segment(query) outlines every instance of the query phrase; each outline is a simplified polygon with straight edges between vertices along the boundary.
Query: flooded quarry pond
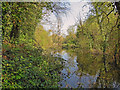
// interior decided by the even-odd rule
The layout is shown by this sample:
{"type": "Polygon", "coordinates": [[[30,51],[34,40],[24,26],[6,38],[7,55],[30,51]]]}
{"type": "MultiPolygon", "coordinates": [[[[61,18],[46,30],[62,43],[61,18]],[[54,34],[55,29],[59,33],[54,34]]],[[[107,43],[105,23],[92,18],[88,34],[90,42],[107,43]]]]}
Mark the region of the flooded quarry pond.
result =
{"type": "Polygon", "coordinates": [[[105,59],[104,57],[103,59],[104,55],[94,55],[89,53],[85,51],[81,51],[77,52],[64,50],[59,53],[55,54],[57,56],[62,58],[63,59],[63,63],[64,67],[63,68],[60,72],[61,72],[60,74],[61,78],[60,82],[58,82],[61,88],[109,88],[120,87],[120,80],[119,75],[120,77],[120,72],[119,68],[116,67],[109,62],[111,57],[106,55],[105,54],[105,59]]]}

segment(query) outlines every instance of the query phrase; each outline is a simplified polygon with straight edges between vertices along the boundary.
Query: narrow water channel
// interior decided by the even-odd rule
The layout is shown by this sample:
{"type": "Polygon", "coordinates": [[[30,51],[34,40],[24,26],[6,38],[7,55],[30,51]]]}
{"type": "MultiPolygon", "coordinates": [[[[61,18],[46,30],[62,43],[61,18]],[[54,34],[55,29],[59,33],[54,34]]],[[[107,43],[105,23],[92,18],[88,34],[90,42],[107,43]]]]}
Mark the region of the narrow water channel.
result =
{"type": "Polygon", "coordinates": [[[68,87],[76,88],[79,87],[86,87],[86,88],[90,86],[90,84],[95,82],[96,81],[96,77],[99,75],[97,75],[94,77],[90,76],[89,74],[85,75],[81,76],[83,77],[78,77],[82,74],[76,71],[78,71],[78,64],[76,60],[77,60],[77,56],[76,55],[73,59],[66,51],[63,51],[61,54],[62,57],[65,61],[66,59],[65,64],[65,68],[61,71],[62,75],[61,73],[62,80],[60,82],[61,88],[68,87]]]}
{"type": "Polygon", "coordinates": [[[84,54],[80,56],[81,55],[77,54],[73,56],[72,56],[67,52],[64,49],[61,53],[57,53],[58,56],[61,56],[62,59],[64,59],[64,67],[61,71],[61,81],[59,83],[61,88],[69,88],[67,87],[72,88],[83,88],[100,87],[98,88],[104,87],[102,88],[109,87],[120,87],[120,80],[116,80],[119,78],[120,73],[118,73],[119,71],[117,69],[113,70],[111,68],[108,64],[108,66],[104,66],[104,64],[102,60],[101,61],[102,57],[103,56],[96,56],[84,54]],[[104,71],[104,67],[108,68],[106,69],[111,69],[111,71],[107,70],[107,72],[104,71]],[[115,72],[117,73],[114,73],[115,72]]]}

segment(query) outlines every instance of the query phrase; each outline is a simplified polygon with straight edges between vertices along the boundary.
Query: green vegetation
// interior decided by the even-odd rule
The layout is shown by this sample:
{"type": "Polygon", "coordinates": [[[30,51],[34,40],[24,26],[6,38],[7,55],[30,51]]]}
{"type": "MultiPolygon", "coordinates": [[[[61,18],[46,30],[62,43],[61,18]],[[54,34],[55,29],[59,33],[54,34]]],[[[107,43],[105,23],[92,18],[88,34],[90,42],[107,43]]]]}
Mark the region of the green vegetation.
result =
{"type": "Polygon", "coordinates": [[[61,66],[60,61],[56,61],[56,58],[48,56],[44,56],[40,53],[42,53],[42,50],[35,48],[34,48],[30,46],[20,46],[12,47],[7,49],[6,47],[7,47],[11,46],[9,45],[4,44],[3,49],[4,50],[3,57],[2,69],[3,67],[2,75],[3,73],[2,77],[3,81],[2,80],[3,88],[28,88],[37,87],[42,88],[40,87],[49,88],[54,88],[58,86],[57,82],[58,82],[60,78],[59,77],[58,71],[55,71],[56,69],[59,70],[59,69],[62,65],[61,66]]]}
{"type": "Polygon", "coordinates": [[[69,35],[64,39],[63,45],[64,47],[67,46],[69,48],[80,48],[84,50],[84,49],[88,51],[93,54],[106,54],[111,55],[116,59],[112,60],[117,64],[116,60],[120,59],[119,58],[119,42],[118,44],[119,38],[119,31],[118,26],[119,22],[119,17],[118,13],[115,12],[114,8],[112,3],[104,2],[105,3],[99,2],[97,3],[91,3],[91,7],[93,7],[90,11],[91,13],[83,23],[81,20],[82,19],[79,19],[79,23],[77,25],[77,31],[75,34],[74,31],[76,29],[73,29],[74,25],[72,28],[72,25],[68,31],[69,35]]]}
{"type": "Polygon", "coordinates": [[[48,32],[44,30],[42,26],[38,26],[40,27],[36,28],[35,35],[34,34],[37,46],[41,46],[44,50],[45,49],[52,47],[52,37],[50,37],[48,32]]]}
{"type": "MultiPolygon", "coordinates": [[[[119,79],[120,71],[120,49],[119,34],[120,30],[119,26],[120,22],[120,15],[117,13],[120,13],[120,12],[117,8],[118,12],[115,11],[115,7],[113,3],[107,2],[94,2],[90,4],[93,8],[90,10],[91,14],[89,13],[87,18],[83,23],[80,18],[79,21],[80,22],[75,24],[77,25],[70,26],[70,29],[68,29],[68,34],[70,35],[66,36],[66,37],[63,42],[63,48],[66,49],[67,49],[66,52],[71,51],[68,53],[74,58],[74,53],[77,55],[78,71],[77,69],[76,74],[80,74],[79,76],[80,78],[88,75],[95,77],[98,75],[95,82],[93,83],[90,81],[89,80],[91,86],[88,87],[97,88],[111,88],[118,87],[119,85],[114,86],[113,84],[114,82],[119,83],[120,83],[120,77],[119,79]],[[76,33],[73,32],[75,31],[74,27],[77,26],[76,33]],[[70,53],[72,51],[73,53],[72,54],[70,53]]],[[[119,5],[120,5],[120,3],[116,3],[119,5]]],[[[120,9],[120,8],[118,5],[117,7],[120,9]]]]}
{"type": "MultiPolygon", "coordinates": [[[[68,35],[65,37],[61,36],[59,31],[55,34],[53,30],[46,31],[40,23],[44,15],[49,15],[50,12],[55,15],[57,19],[59,19],[61,19],[60,14],[65,13],[68,9],[67,3],[57,2],[2,2],[2,38],[3,36],[2,43],[2,53],[3,57],[2,62],[2,88],[31,88],[35,87],[44,88],[55,88],[59,87],[58,82],[61,80],[60,76],[60,72],[63,68],[63,59],[51,55],[51,52],[55,53],[57,52],[61,53],[63,48],[73,57],[72,61],[76,55],[79,69],[78,67],[78,72],[81,72],[81,76],[88,73],[93,76],[95,76],[99,69],[99,77],[93,87],[99,87],[97,83],[102,82],[103,84],[106,80],[110,81],[106,84],[112,83],[111,82],[110,78],[112,75],[116,82],[120,74],[118,73],[120,68],[120,44],[119,40],[120,18],[119,3],[115,3],[116,7],[117,7],[118,13],[114,9],[113,3],[109,2],[98,2],[90,3],[91,7],[93,7],[90,12],[86,20],[83,22],[79,19],[80,21],[74,25],[69,27],[68,31],[68,35]],[[114,72],[117,76],[115,79],[114,72]],[[77,54],[73,54],[74,51],[77,54]]],[[[58,25],[58,29],[60,31],[60,25],[58,25]]],[[[58,20],[58,24],[60,24],[59,20],[58,20]]],[[[105,87],[106,85],[100,86],[105,87]]]]}
{"type": "MultiPolygon", "coordinates": [[[[56,12],[56,8],[52,6],[55,5],[58,7],[62,7],[62,9],[65,7],[61,4],[63,3],[49,2],[39,2],[41,3],[35,2],[3,2],[2,5],[2,23],[3,39],[2,52],[3,56],[2,63],[2,87],[5,88],[31,88],[35,87],[44,88],[54,88],[59,86],[58,81],[60,80],[59,69],[62,69],[62,65],[60,60],[57,60],[57,58],[45,53],[46,49],[50,48],[52,45],[52,38],[47,31],[45,31],[43,27],[40,25],[38,25],[43,17],[46,13],[48,11],[53,13],[56,12]]],[[[61,8],[59,8],[59,9],[58,8],[60,14],[61,8]]],[[[64,11],[66,10],[61,10],[63,11],[66,12],[64,11]]]]}

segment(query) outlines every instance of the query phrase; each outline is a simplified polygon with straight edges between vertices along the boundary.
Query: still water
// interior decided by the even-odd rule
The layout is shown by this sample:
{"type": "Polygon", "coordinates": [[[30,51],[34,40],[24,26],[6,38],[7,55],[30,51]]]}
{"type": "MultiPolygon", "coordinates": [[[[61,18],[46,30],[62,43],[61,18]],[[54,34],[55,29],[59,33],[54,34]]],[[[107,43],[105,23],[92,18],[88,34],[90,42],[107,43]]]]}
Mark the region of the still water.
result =
{"type": "MultiPolygon", "coordinates": [[[[57,55],[63,59],[64,59],[64,67],[61,71],[61,82],[60,80],[59,84],[61,88],[66,88],[70,87],[75,88],[106,88],[104,87],[113,88],[120,88],[120,69],[115,67],[111,65],[111,63],[106,60],[103,60],[103,55],[93,55],[89,53],[81,52],[70,52],[63,50],[62,52],[55,54],[57,55]]],[[[109,61],[111,57],[110,56],[106,56],[106,57],[109,61]]]]}

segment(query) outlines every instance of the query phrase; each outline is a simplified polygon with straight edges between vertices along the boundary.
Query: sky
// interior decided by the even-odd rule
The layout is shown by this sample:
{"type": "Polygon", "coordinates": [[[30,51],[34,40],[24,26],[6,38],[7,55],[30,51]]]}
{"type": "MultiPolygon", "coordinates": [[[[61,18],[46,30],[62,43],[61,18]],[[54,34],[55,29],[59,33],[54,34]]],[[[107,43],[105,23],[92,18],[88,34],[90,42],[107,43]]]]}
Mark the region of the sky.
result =
{"type": "Polygon", "coordinates": [[[63,19],[63,24],[65,24],[63,25],[62,30],[64,33],[67,34],[67,30],[69,26],[74,25],[80,17],[84,22],[86,14],[89,11],[89,6],[87,5],[87,2],[71,2],[70,4],[71,4],[71,10],[69,11],[68,15],[62,18],[63,19]],[[84,6],[84,5],[87,5],[87,6],[84,6]],[[84,7],[83,7],[84,6],[84,7]]]}
{"type": "MultiPolygon", "coordinates": [[[[68,35],[67,30],[69,27],[70,26],[75,24],[80,17],[81,17],[82,21],[84,21],[87,14],[85,13],[89,12],[89,8],[90,6],[86,3],[88,2],[70,2],[70,9],[71,7],[70,11],[68,11],[66,15],[62,15],[61,18],[62,16],[62,24],[61,31],[63,32],[60,32],[66,35],[68,35]]],[[[50,20],[55,24],[51,25],[43,25],[46,30],[52,29],[53,31],[53,29],[56,25],[56,23],[57,23],[54,15],[52,14],[51,13],[50,20]]]]}

